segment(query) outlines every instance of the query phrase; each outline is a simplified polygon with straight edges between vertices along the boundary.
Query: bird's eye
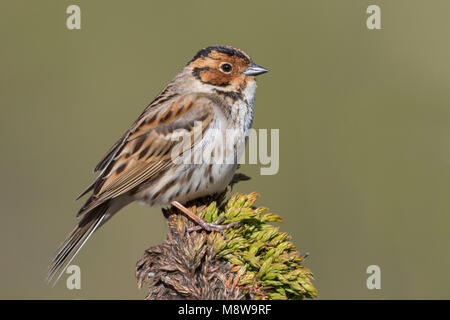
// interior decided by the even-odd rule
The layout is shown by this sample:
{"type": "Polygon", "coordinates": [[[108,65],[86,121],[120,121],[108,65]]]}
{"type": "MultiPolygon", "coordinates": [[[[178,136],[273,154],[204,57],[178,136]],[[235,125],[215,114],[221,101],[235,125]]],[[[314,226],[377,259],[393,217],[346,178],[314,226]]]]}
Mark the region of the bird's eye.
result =
{"type": "Polygon", "coordinates": [[[221,70],[226,73],[230,73],[232,69],[232,68],[231,64],[227,63],[223,63],[220,67],[221,70]]]}

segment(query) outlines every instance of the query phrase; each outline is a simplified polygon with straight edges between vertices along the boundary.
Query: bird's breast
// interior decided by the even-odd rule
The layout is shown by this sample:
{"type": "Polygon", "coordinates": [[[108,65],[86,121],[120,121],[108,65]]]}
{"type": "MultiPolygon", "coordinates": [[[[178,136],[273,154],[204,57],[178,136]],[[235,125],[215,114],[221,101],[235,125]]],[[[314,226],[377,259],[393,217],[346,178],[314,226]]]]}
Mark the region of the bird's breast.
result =
{"type": "Polygon", "coordinates": [[[254,82],[248,85],[246,89],[242,91],[239,98],[225,97],[222,104],[214,105],[214,118],[196,145],[188,152],[182,154],[171,167],[156,179],[152,181],[136,195],[136,199],[149,205],[159,204],[165,205],[175,200],[182,203],[211,194],[223,191],[230,183],[245,149],[246,138],[252,125],[253,115],[253,106],[256,83],[254,82]]]}

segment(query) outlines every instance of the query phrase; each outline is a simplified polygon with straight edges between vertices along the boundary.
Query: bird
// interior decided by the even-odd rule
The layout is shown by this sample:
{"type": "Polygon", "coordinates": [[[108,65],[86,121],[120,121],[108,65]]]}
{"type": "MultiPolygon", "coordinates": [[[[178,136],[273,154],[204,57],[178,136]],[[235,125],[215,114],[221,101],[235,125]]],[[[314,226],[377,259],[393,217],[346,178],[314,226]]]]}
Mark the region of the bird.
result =
{"type": "Polygon", "coordinates": [[[150,206],[161,206],[172,205],[196,222],[195,230],[204,229],[209,232],[222,232],[234,224],[223,225],[216,221],[208,224],[184,206],[189,201],[223,191],[231,181],[238,166],[238,160],[244,152],[248,134],[253,122],[256,84],[255,77],[269,71],[256,63],[243,51],[231,46],[216,45],[201,49],[195,55],[143,111],[128,131],[124,133],[97,164],[93,172],[99,172],[96,179],[78,196],[77,200],[89,194],[88,198],[77,214],[78,222],[76,226],[59,247],[49,267],[47,280],[55,284],[92,234],[122,208],[134,201],[150,206]]]}

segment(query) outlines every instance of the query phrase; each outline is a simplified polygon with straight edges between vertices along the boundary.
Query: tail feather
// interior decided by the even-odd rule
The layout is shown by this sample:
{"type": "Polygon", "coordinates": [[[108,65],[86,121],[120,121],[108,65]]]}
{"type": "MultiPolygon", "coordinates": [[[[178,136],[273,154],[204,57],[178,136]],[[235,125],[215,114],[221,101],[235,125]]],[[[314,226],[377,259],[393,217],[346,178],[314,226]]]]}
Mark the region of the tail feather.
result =
{"type": "Polygon", "coordinates": [[[83,217],[79,223],[68,236],[61,245],[56,254],[49,268],[47,280],[50,283],[56,284],[66,268],[75,257],[93,233],[100,225],[107,220],[103,221],[106,217],[109,206],[109,201],[108,201],[96,207],[91,211],[87,213],[83,217]]]}

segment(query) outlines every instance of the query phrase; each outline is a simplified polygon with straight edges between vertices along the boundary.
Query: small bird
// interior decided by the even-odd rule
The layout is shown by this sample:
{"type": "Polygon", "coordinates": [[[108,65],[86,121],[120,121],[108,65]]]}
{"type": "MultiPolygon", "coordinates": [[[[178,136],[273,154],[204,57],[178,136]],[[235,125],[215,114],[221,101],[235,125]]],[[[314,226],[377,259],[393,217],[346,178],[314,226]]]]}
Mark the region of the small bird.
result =
{"type": "Polygon", "coordinates": [[[56,283],[64,271],[92,234],[118,211],[129,203],[136,201],[149,205],[173,205],[197,223],[196,231],[201,228],[210,231],[220,231],[233,226],[206,222],[182,205],[188,201],[223,191],[231,181],[238,166],[238,160],[244,151],[248,133],[252,125],[254,98],[256,86],[255,76],[268,72],[264,67],[256,65],[248,55],[241,50],[228,46],[212,46],[200,50],[149,105],[145,109],[131,127],[109,150],[96,166],[94,172],[100,172],[96,180],[80,194],[77,200],[86,194],[91,193],[89,197],[76,216],[81,218],[77,225],[64,241],[57,252],[49,268],[48,281],[56,283]],[[197,154],[203,155],[201,161],[192,161],[197,154]]]}

